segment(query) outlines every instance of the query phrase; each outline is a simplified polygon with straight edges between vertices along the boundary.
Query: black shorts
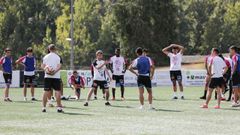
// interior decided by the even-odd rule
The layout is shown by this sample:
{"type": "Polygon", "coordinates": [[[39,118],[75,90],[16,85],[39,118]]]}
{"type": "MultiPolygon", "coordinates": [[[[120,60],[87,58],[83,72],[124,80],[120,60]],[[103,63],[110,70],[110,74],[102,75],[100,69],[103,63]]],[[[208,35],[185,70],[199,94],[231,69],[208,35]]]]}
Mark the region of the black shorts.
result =
{"type": "Polygon", "coordinates": [[[149,76],[138,76],[137,80],[138,86],[139,87],[144,87],[148,89],[151,89],[152,87],[152,85],[151,80],[149,76]]]}
{"type": "Polygon", "coordinates": [[[35,75],[30,76],[24,75],[24,83],[27,84],[32,84],[35,77],[35,75]]]}
{"type": "Polygon", "coordinates": [[[116,81],[116,85],[117,87],[122,86],[120,87],[124,86],[124,75],[114,75],[113,74],[112,79],[116,81]]]}
{"type": "Polygon", "coordinates": [[[3,76],[6,84],[11,84],[12,82],[12,74],[10,73],[3,73],[3,76]]]}
{"type": "Polygon", "coordinates": [[[240,73],[236,72],[232,75],[232,81],[233,87],[240,87],[240,73]]]}
{"type": "Polygon", "coordinates": [[[173,81],[177,81],[175,80],[179,81],[182,81],[182,74],[180,70],[176,70],[178,71],[170,71],[170,79],[173,81]]]}
{"type": "Polygon", "coordinates": [[[61,87],[61,84],[60,79],[54,78],[44,78],[44,90],[47,91],[51,91],[53,89],[56,91],[60,91],[61,87]]]}
{"type": "Polygon", "coordinates": [[[211,78],[209,86],[209,88],[213,89],[219,87],[221,88],[225,83],[224,79],[222,78],[224,77],[219,77],[221,78],[211,78]]]}
{"type": "Polygon", "coordinates": [[[109,88],[107,81],[100,81],[94,80],[92,86],[92,88],[98,89],[96,88],[100,87],[100,89],[104,89],[104,90],[109,88]]]}

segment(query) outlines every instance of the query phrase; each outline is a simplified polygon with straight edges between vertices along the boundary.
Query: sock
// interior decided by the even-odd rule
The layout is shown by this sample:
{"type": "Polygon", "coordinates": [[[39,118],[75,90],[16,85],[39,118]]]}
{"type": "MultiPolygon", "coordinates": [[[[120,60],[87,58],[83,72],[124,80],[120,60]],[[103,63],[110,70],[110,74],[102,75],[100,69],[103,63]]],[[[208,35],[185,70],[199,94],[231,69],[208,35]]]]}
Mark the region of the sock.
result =
{"type": "Polygon", "coordinates": [[[183,92],[180,92],[180,95],[181,97],[184,96],[183,92]]]}
{"type": "Polygon", "coordinates": [[[205,98],[207,94],[207,90],[204,90],[204,96],[205,98]]]}
{"type": "Polygon", "coordinates": [[[173,96],[176,97],[177,96],[177,92],[174,92],[173,96]]]}

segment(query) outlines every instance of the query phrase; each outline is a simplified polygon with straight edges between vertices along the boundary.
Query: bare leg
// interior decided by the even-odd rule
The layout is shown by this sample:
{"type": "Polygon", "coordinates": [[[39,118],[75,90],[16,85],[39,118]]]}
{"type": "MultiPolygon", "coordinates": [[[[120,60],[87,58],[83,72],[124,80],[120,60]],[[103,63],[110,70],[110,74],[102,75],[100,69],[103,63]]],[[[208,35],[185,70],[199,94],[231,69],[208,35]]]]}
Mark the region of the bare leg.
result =
{"type": "Polygon", "coordinates": [[[147,92],[148,90],[148,99],[150,106],[152,103],[152,96],[153,98],[152,93],[152,89],[148,89],[147,92]]]}
{"type": "Polygon", "coordinates": [[[222,91],[220,87],[217,87],[217,105],[220,106],[221,100],[221,96],[222,92],[221,94],[222,91]]]}
{"type": "Polygon", "coordinates": [[[206,105],[208,105],[211,99],[212,94],[213,90],[214,89],[209,88],[207,95],[206,101],[206,105]]]}
{"type": "Polygon", "coordinates": [[[5,99],[8,98],[9,98],[9,90],[10,84],[6,84],[5,91],[5,99]]]}
{"type": "Polygon", "coordinates": [[[105,89],[104,92],[105,90],[106,100],[108,103],[109,99],[109,89],[105,89]]]}
{"type": "Polygon", "coordinates": [[[34,94],[34,84],[31,84],[31,95],[33,99],[35,95],[34,94]]]}
{"type": "Polygon", "coordinates": [[[88,96],[86,102],[88,102],[91,98],[92,94],[95,90],[95,88],[91,88],[88,93],[88,96]]]}
{"type": "Polygon", "coordinates": [[[61,100],[61,91],[59,90],[57,91],[55,91],[55,95],[57,104],[57,107],[62,107],[61,100]]]}
{"type": "Polygon", "coordinates": [[[143,107],[144,103],[144,94],[143,96],[144,92],[144,88],[143,87],[139,87],[139,97],[140,103],[143,107]]]}
{"type": "Polygon", "coordinates": [[[180,92],[183,92],[183,86],[182,81],[178,81],[180,92]]]}
{"type": "Polygon", "coordinates": [[[23,89],[23,93],[24,99],[27,95],[27,84],[24,83],[23,89]]]}
{"type": "Polygon", "coordinates": [[[177,87],[176,80],[172,80],[173,87],[173,91],[176,92],[177,92],[177,87]]]}
{"type": "Polygon", "coordinates": [[[48,100],[49,94],[50,96],[50,91],[44,91],[42,103],[44,108],[45,108],[48,100]]]}

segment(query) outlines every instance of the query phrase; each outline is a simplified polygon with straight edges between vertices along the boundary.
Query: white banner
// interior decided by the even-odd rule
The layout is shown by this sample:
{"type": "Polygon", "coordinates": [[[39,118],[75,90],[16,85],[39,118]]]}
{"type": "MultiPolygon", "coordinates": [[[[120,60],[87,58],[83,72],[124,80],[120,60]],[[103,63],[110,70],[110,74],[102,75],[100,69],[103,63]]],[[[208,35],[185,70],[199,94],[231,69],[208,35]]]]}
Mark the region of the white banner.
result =
{"type": "MultiPolygon", "coordinates": [[[[12,82],[11,87],[17,88],[15,87],[20,87],[20,71],[13,71],[12,76],[12,82]]],[[[5,86],[5,82],[2,71],[0,71],[0,88],[4,88],[5,86]]]]}
{"type": "MultiPolygon", "coordinates": [[[[202,70],[190,70],[188,71],[182,71],[183,82],[182,82],[184,86],[203,86],[205,85],[206,71],[202,70]]],[[[156,70],[155,73],[154,77],[152,81],[153,86],[171,86],[172,84],[171,80],[170,79],[170,72],[168,71],[164,71],[156,70]]],[[[133,87],[137,86],[137,77],[129,71],[127,71],[124,77],[125,81],[125,86],[129,87],[133,87]]],[[[86,87],[91,87],[92,83],[92,78],[91,71],[89,70],[78,70],[79,74],[83,77],[85,81],[86,87]]],[[[72,73],[72,71],[68,71],[67,73],[68,81],[72,73]]]]}

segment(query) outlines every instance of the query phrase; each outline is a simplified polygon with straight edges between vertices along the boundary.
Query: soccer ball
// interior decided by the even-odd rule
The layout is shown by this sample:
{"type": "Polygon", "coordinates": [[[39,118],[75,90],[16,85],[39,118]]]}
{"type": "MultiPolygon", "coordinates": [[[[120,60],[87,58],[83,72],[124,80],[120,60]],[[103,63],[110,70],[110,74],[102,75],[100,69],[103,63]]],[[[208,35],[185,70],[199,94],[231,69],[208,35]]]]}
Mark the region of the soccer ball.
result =
{"type": "Polygon", "coordinates": [[[54,72],[54,68],[50,66],[47,65],[45,68],[46,73],[49,74],[53,73],[54,72]]]}

